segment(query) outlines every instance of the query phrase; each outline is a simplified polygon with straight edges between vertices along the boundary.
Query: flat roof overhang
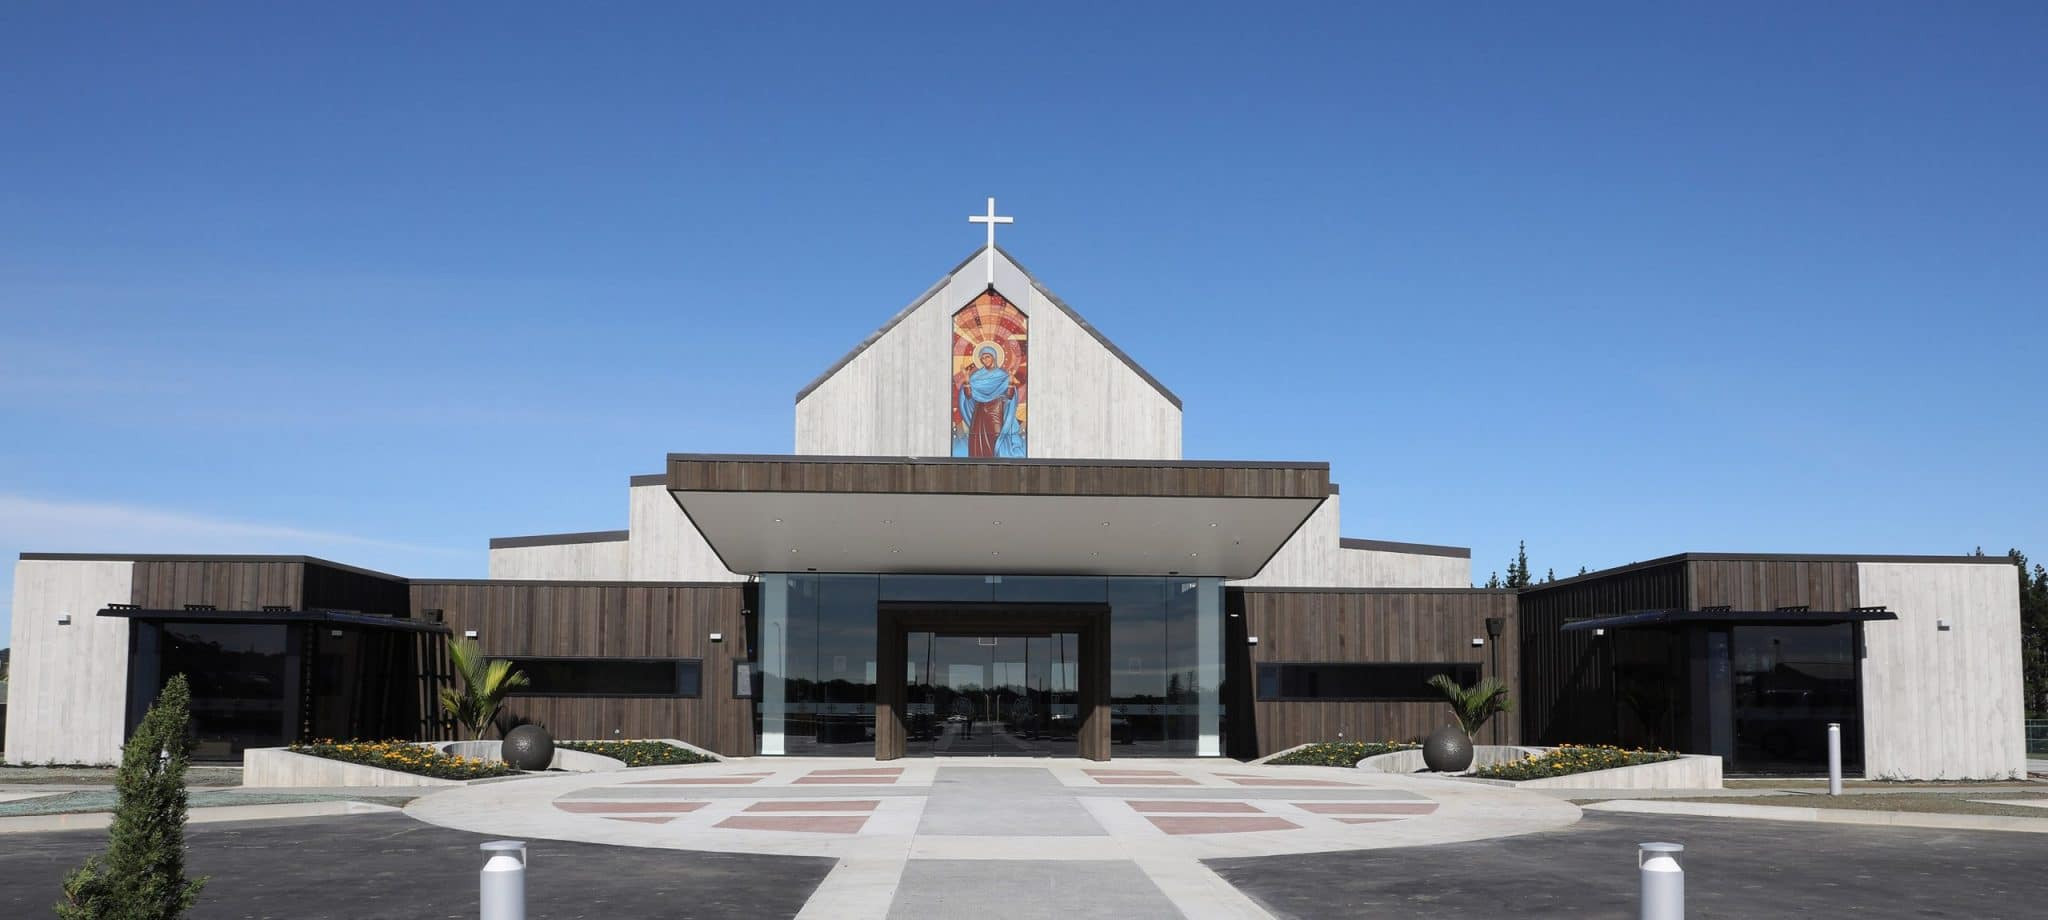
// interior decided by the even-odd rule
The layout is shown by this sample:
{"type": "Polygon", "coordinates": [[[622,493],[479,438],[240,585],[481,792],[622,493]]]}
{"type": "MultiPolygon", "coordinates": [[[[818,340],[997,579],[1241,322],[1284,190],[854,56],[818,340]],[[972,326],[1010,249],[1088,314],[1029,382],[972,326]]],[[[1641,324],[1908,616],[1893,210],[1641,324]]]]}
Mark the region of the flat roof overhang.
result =
{"type": "Polygon", "coordinates": [[[1867,608],[1845,611],[1794,611],[1664,610],[1642,611],[1619,615],[1572,620],[1563,625],[1560,631],[1577,631],[1603,629],[1666,627],[1697,623],[1741,625],[1827,625],[1848,622],[1896,620],[1897,614],[1880,608],[1867,608]]]}
{"type": "Polygon", "coordinates": [[[800,572],[1155,575],[1174,574],[1250,578],[1258,572],[1331,493],[1327,464],[1208,461],[1002,460],[940,458],[674,454],[669,457],[668,489],[726,567],[737,573],[800,572]]]}

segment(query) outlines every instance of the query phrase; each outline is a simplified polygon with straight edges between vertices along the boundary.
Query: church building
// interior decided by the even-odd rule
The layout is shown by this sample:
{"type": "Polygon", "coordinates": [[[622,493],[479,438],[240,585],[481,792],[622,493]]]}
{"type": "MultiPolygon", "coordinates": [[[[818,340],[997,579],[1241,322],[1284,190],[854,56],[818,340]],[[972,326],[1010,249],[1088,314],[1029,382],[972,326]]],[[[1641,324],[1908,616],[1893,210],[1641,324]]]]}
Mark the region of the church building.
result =
{"type": "Polygon", "coordinates": [[[2017,582],[2004,558],[1681,554],[1519,590],[1476,589],[1467,548],[1342,535],[1339,487],[1322,461],[1184,458],[1181,398],[995,244],[992,200],[987,242],[796,393],[792,454],[675,453],[623,471],[624,529],[491,539],[488,579],[405,578],[308,557],[24,553],[16,568],[8,761],[108,763],[169,674],[190,674],[200,758],[235,761],[243,750],[320,737],[447,737],[433,691],[449,681],[445,642],[468,637],[532,679],[505,712],[570,739],[677,738],[732,756],[1256,757],[1310,741],[1414,739],[1447,721],[1428,679],[1504,679],[1518,707],[1483,731],[1480,743],[1613,742],[1723,755],[1731,772],[1815,771],[1828,722],[1842,722],[1854,766],[1871,777],[1976,778],[2024,774],[2017,582]]]}

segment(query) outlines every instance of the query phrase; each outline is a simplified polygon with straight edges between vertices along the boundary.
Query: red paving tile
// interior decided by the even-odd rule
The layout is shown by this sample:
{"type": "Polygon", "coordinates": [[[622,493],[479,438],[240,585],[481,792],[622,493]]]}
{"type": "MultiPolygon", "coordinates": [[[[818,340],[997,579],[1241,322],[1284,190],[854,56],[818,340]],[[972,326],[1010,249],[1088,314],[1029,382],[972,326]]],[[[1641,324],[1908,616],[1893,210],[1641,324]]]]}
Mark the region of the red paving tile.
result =
{"type": "Polygon", "coordinates": [[[1300,826],[1286,819],[1275,817],[1244,817],[1152,816],[1147,819],[1164,832],[1170,835],[1253,832],[1296,829],[1300,826]]]}
{"type": "Polygon", "coordinates": [[[759,801],[746,808],[745,812],[808,812],[831,811],[873,811],[879,804],[878,800],[823,801],[774,800],[776,801],[759,801]]]}
{"type": "Polygon", "coordinates": [[[1403,802],[1357,803],[1315,802],[1311,803],[1291,803],[1303,810],[1319,814],[1332,815],[1382,814],[1391,815],[1413,815],[1434,813],[1438,806],[1433,802],[1403,802]]]}
{"type": "Polygon", "coordinates": [[[1143,813],[1179,813],[1226,814],[1261,813],[1260,809],[1250,803],[1238,801],[1222,802],[1182,801],[1145,801],[1127,800],[1127,804],[1137,811],[1143,813]]]}
{"type": "Polygon", "coordinates": [[[1120,785],[1179,786],[1195,786],[1200,784],[1193,779],[1182,777],[1142,777],[1120,776],[1094,777],[1099,784],[1120,785]]]}
{"type": "Polygon", "coordinates": [[[794,832],[851,834],[859,831],[867,820],[866,816],[758,816],[738,815],[721,820],[716,826],[720,828],[794,832]]]}
{"type": "Polygon", "coordinates": [[[704,802],[645,801],[558,801],[553,804],[559,810],[570,813],[583,814],[645,813],[669,813],[692,812],[705,806],[704,802]]]}
{"type": "Polygon", "coordinates": [[[608,816],[606,820],[655,824],[663,824],[675,820],[671,817],[617,816],[608,816]]]}
{"type": "Polygon", "coordinates": [[[892,776],[836,775],[822,775],[812,774],[795,779],[792,784],[893,784],[898,777],[892,776]]]}

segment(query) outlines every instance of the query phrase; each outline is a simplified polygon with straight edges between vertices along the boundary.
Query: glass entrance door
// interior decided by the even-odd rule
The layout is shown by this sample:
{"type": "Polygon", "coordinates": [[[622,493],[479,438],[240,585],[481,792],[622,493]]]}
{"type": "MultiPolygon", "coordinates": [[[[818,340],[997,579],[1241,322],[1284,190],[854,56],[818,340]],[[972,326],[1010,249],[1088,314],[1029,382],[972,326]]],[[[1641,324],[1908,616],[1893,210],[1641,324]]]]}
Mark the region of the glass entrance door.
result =
{"type": "Polygon", "coordinates": [[[973,756],[1073,756],[1077,753],[1078,719],[1079,634],[964,636],[917,631],[907,635],[906,756],[962,755],[973,756]]]}

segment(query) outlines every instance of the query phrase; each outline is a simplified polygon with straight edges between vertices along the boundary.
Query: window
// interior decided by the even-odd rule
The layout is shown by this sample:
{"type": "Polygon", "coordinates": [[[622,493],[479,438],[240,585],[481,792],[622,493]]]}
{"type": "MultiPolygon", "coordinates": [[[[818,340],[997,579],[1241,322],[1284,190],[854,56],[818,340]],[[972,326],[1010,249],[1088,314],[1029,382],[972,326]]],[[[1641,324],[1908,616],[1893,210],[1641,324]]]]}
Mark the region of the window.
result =
{"type": "Polygon", "coordinates": [[[514,696],[586,696],[695,697],[700,696],[702,661],[697,659],[545,658],[506,658],[528,678],[528,685],[515,691],[514,696]]]}
{"type": "Polygon", "coordinates": [[[1270,701],[1362,700],[1381,701],[1436,701],[1442,696],[1427,684],[1431,677],[1443,673],[1462,685],[1469,686],[1480,680],[1481,670],[1477,663],[1355,663],[1294,662],[1258,664],[1258,699],[1270,701]]]}

